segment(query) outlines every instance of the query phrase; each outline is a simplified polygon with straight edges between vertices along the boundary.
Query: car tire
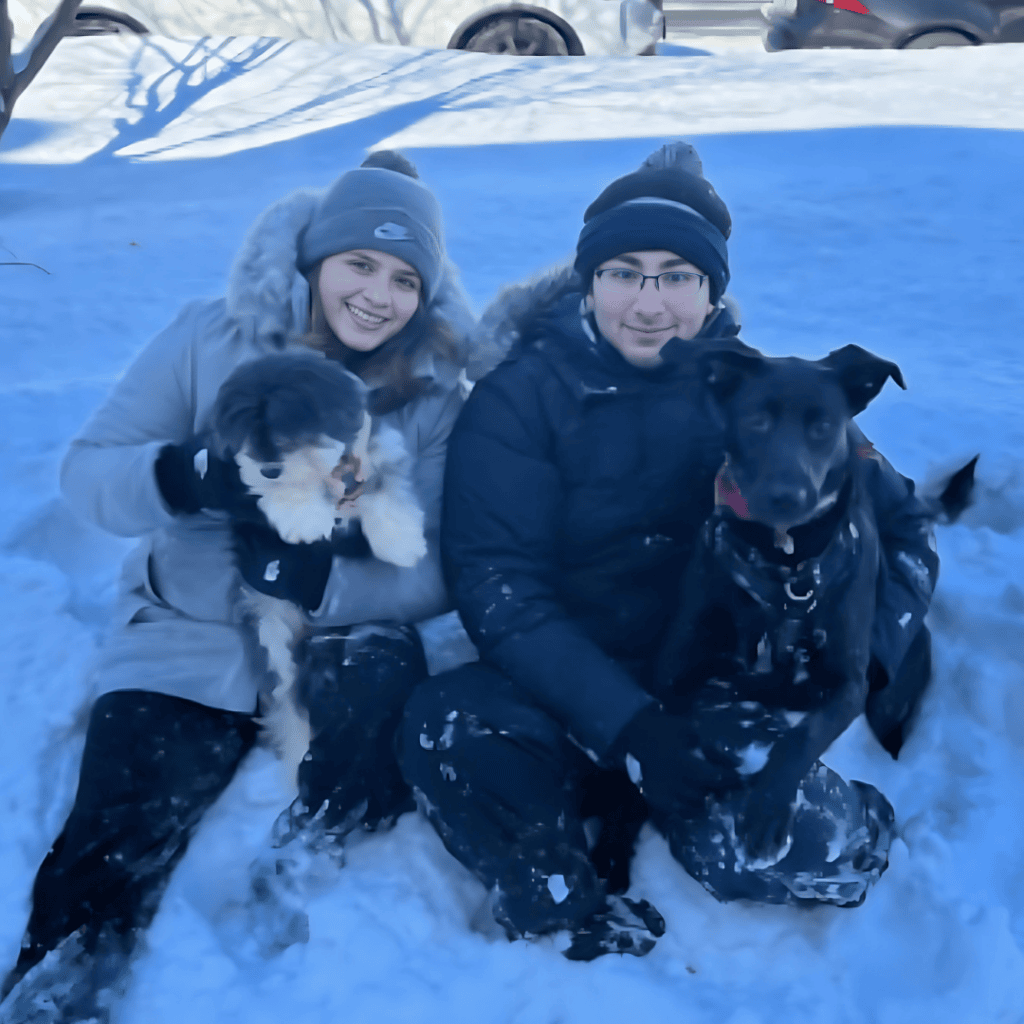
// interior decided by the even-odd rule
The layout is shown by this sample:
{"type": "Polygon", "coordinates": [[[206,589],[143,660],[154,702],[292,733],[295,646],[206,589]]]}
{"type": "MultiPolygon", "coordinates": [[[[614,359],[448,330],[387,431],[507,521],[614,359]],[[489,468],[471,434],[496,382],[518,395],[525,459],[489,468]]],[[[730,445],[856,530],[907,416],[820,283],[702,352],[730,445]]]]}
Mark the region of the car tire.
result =
{"type": "Polygon", "coordinates": [[[762,44],[766,52],[778,52],[798,48],[791,34],[784,27],[777,25],[768,25],[761,33],[762,44]]]}
{"type": "Polygon", "coordinates": [[[520,56],[583,56],[584,49],[577,35],[567,23],[552,12],[523,5],[514,4],[479,13],[458,27],[447,48],[497,55],[520,56]]]}
{"type": "Polygon", "coordinates": [[[105,8],[88,6],[79,8],[76,14],[72,30],[68,35],[83,36],[117,34],[149,34],[148,28],[134,17],[115,10],[105,8]]]}
{"type": "Polygon", "coordinates": [[[929,31],[915,37],[903,44],[902,49],[926,49],[950,46],[967,46],[974,45],[974,41],[961,32],[950,30],[943,30],[939,31],[929,31]]]}

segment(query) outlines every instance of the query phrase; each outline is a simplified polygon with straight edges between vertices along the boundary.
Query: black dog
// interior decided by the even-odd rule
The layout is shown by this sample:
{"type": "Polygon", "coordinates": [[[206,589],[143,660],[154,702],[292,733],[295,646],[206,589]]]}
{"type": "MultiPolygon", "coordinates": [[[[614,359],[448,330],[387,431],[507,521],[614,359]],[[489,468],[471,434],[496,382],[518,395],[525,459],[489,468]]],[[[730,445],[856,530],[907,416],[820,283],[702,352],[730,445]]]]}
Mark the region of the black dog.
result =
{"type": "MultiPolygon", "coordinates": [[[[877,455],[852,422],[890,378],[904,387],[899,367],[851,344],[816,362],[793,358],[767,358],[751,349],[717,349],[702,354],[700,368],[725,437],[726,463],[716,482],[716,510],[705,524],[684,581],[678,615],[669,630],[656,675],[661,695],[685,703],[701,691],[712,694],[712,710],[754,702],[786,711],[787,727],[767,743],[747,748],[750,763],[739,769],[751,778],[739,822],[747,851],[756,857],[769,856],[785,844],[792,802],[802,779],[821,755],[869,704],[872,674],[870,644],[881,552],[878,526],[866,482],[877,455]]],[[[927,684],[930,667],[926,631],[924,647],[893,691],[878,716],[898,719],[875,729],[892,738],[913,707],[927,684]]],[[[969,502],[976,458],[952,478],[942,495],[925,507],[934,519],[952,520],[969,502]]],[[[932,587],[926,566],[919,565],[929,595],[932,587]]]]}

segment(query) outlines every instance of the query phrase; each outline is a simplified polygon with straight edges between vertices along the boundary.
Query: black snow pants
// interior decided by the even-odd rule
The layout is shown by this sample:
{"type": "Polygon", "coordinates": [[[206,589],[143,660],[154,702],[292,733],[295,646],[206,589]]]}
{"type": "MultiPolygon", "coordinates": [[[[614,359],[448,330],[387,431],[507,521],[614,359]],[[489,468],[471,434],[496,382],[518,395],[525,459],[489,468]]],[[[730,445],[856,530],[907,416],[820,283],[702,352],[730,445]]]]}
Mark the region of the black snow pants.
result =
{"type": "MultiPolygon", "coordinates": [[[[477,663],[430,679],[417,688],[407,707],[400,750],[405,776],[448,850],[491,890],[495,917],[512,937],[576,928],[603,902],[607,892],[622,891],[628,884],[628,863],[640,825],[648,818],[665,835],[678,862],[720,900],[743,898],[771,902],[856,904],[884,868],[892,831],[892,810],[874,787],[848,782],[819,764],[805,778],[790,851],[777,865],[761,867],[744,863],[741,846],[729,827],[731,816],[728,798],[717,804],[710,797],[700,820],[675,818],[652,811],[623,771],[598,767],[567,735],[565,729],[500,672],[477,663]]],[[[763,710],[757,724],[769,733],[785,726],[785,719],[763,710]]],[[[745,744],[753,737],[735,716],[745,744]]],[[[743,709],[742,723],[759,717],[743,709]]]]}
{"type": "Polygon", "coordinates": [[[172,871],[181,858],[203,814],[221,794],[256,739],[258,728],[253,716],[219,710],[173,696],[138,690],[109,692],[98,699],[91,712],[75,801],[64,827],[38,871],[32,893],[32,909],[17,964],[4,983],[7,990],[66,937],[79,930],[86,953],[108,952],[126,956],[155,914],[172,871]]]}
{"type": "MultiPolygon", "coordinates": [[[[222,793],[258,736],[256,716],[219,710],[176,697],[143,690],[113,691],[99,698],[91,712],[75,802],[67,822],[39,870],[32,893],[32,909],[18,962],[4,981],[4,994],[64,938],[81,929],[84,951],[128,955],[155,914],[170,877],[205,812],[222,793]]],[[[310,750],[299,769],[299,798],[291,810],[292,824],[300,828],[315,816],[319,827],[340,833],[360,823],[374,829],[415,805],[397,764],[393,741],[408,694],[427,673],[419,637],[411,627],[372,624],[319,631],[306,639],[297,652],[299,697],[308,709],[311,728],[310,750]]]]}

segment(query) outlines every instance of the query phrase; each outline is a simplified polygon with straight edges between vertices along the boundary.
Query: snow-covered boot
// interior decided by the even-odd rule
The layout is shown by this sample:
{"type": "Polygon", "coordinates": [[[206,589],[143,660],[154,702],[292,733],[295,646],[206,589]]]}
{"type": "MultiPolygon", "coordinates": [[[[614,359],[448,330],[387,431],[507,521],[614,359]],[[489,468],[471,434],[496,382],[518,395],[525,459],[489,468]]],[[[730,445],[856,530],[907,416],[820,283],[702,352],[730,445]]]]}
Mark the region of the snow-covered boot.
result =
{"type": "Polygon", "coordinates": [[[110,1003],[123,994],[128,982],[127,956],[118,950],[86,951],[82,929],[63,940],[21,978],[0,1007],[0,1024],[109,1024],[110,1003]]]}
{"type": "Polygon", "coordinates": [[[301,800],[297,800],[275,821],[269,847],[258,855],[250,867],[250,891],[246,906],[249,929],[262,956],[268,959],[278,955],[295,943],[309,941],[309,925],[305,907],[311,897],[328,888],[344,865],[344,838],[359,822],[365,812],[365,803],[354,809],[339,826],[326,828],[321,813],[311,818],[301,800]]]}
{"type": "Polygon", "coordinates": [[[656,940],[665,933],[665,921],[648,900],[635,900],[610,894],[606,899],[606,906],[594,913],[573,933],[571,944],[562,954],[568,959],[588,961],[610,953],[629,954],[643,957],[655,947],[656,940]]]}

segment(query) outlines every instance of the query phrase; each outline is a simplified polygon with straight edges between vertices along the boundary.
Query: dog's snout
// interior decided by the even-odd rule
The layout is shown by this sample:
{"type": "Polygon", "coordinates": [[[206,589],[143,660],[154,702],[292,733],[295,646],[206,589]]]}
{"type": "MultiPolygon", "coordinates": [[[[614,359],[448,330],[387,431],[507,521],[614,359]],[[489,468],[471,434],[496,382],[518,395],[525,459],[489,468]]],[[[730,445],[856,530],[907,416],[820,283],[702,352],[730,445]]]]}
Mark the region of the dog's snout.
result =
{"type": "Polygon", "coordinates": [[[807,488],[795,485],[781,483],[772,486],[769,491],[769,499],[772,509],[777,513],[795,512],[803,508],[807,500],[807,488]]]}
{"type": "Polygon", "coordinates": [[[280,477],[282,472],[281,467],[261,467],[260,472],[263,477],[270,479],[276,479],[280,477]]]}

